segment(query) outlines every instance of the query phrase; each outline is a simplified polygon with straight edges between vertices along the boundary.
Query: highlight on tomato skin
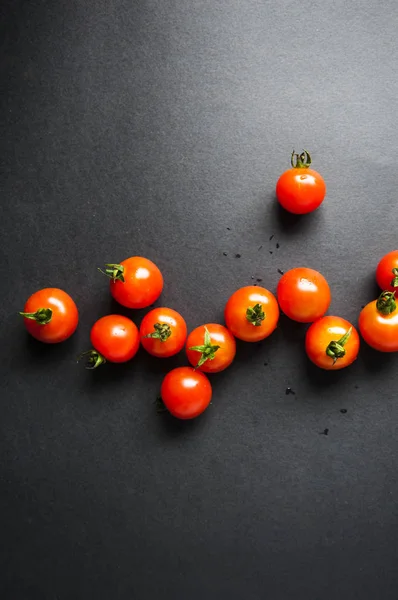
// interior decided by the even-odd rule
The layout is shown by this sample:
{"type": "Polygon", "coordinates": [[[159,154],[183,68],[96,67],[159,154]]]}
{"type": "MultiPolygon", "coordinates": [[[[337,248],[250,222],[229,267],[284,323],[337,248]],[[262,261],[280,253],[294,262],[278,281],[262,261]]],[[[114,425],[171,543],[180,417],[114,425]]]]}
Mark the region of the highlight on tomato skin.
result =
{"type": "Polygon", "coordinates": [[[184,347],[187,335],[187,326],[183,317],[175,310],[165,307],[160,307],[152,310],[144,316],[140,326],[140,335],[141,343],[147,352],[153,356],[160,358],[166,358],[174,355],[181,351],[184,347]]]}
{"type": "Polygon", "coordinates": [[[360,312],[358,325],[361,335],[366,343],[371,347],[377,351],[389,353],[398,351],[398,310],[395,297],[395,291],[384,290],[380,295],[378,299],[367,304],[360,312]]]}
{"type": "Polygon", "coordinates": [[[291,162],[292,168],[284,172],[277,181],[276,188],[276,195],[279,202],[284,209],[294,214],[306,214],[315,210],[320,206],[324,199],[326,194],[326,185],[322,176],[317,172],[310,168],[311,162],[311,155],[305,150],[300,154],[293,151],[291,158],[291,162]]]}
{"type": "Polygon", "coordinates": [[[234,337],[230,331],[222,325],[213,323],[209,323],[198,327],[189,334],[186,343],[186,351],[188,359],[192,366],[206,373],[214,373],[222,371],[228,367],[234,360],[236,353],[236,342],[234,337]]]}
{"type": "Polygon", "coordinates": [[[212,396],[212,388],[209,380],[205,374],[198,370],[191,367],[178,367],[169,372],[164,378],[161,387],[161,398],[166,408],[174,417],[185,420],[191,419],[195,418],[204,412],[210,404],[212,396]]]}
{"type": "Polygon", "coordinates": [[[360,346],[360,339],[357,331],[353,325],[347,320],[337,316],[326,316],[314,321],[307,331],[305,342],[305,348],[308,358],[317,366],[326,370],[339,370],[352,364],[356,359],[358,355],[360,346]]]}
{"type": "Polygon", "coordinates": [[[77,306],[69,294],[58,288],[44,288],[31,295],[25,304],[24,309],[20,314],[24,319],[25,326],[30,335],[39,341],[50,344],[60,343],[66,340],[73,335],[77,328],[79,319],[77,306]]]}
{"type": "Polygon", "coordinates": [[[316,270],[305,267],[297,267],[290,270],[283,274],[278,283],[277,290],[277,297],[280,309],[286,316],[295,321],[303,323],[310,323],[325,315],[331,303],[331,293],[329,285],[324,276],[316,270]]]}
{"type": "Polygon", "coordinates": [[[265,339],[274,331],[277,326],[279,315],[279,309],[277,301],[274,295],[268,289],[258,286],[246,286],[239,289],[232,294],[226,303],[224,314],[226,326],[236,338],[248,342],[256,342],[265,339]]]}
{"type": "Polygon", "coordinates": [[[380,290],[394,292],[392,291],[398,291],[398,250],[393,250],[382,257],[377,266],[376,273],[376,280],[380,290]]]}

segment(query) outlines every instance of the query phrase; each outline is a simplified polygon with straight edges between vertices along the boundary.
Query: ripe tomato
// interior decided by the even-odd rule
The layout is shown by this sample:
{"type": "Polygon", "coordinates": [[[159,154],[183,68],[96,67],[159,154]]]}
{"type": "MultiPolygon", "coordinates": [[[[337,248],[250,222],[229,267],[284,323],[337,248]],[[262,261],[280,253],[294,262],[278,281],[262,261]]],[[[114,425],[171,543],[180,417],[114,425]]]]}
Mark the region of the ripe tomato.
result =
{"type": "Polygon", "coordinates": [[[189,362],[202,371],[208,373],[213,373],[221,371],[228,367],[232,362],[236,353],[236,343],[234,338],[230,331],[223,326],[218,324],[208,324],[197,327],[189,335],[186,344],[186,349],[189,362]]]}
{"type": "Polygon", "coordinates": [[[125,307],[137,309],[148,307],[156,301],[162,292],[163,286],[163,277],[157,266],[151,261],[142,257],[135,256],[127,259],[118,264],[105,264],[105,271],[99,270],[111,278],[110,287],[111,294],[116,301],[125,307]]]}
{"type": "Polygon", "coordinates": [[[190,367],[180,367],[174,369],[167,374],[162,382],[161,391],[161,397],[164,404],[171,414],[180,419],[191,419],[196,417],[202,413],[208,406],[211,400],[212,394],[212,387],[206,375],[190,367]]]}
{"type": "Polygon", "coordinates": [[[56,343],[64,341],[70,337],[76,330],[78,323],[78,311],[75,303],[67,293],[57,288],[45,288],[33,294],[27,301],[24,308],[24,311],[20,313],[24,318],[26,328],[31,335],[38,340],[47,343],[56,343]]]}
{"type": "Polygon", "coordinates": [[[306,335],[305,346],[307,354],[310,360],[319,367],[326,370],[338,370],[348,366],[354,362],[358,355],[360,342],[359,336],[355,328],[346,320],[340,317],[332,316],[326,316],[315,321],[309,328],[306,335]]]}
{"type": "Polygon", "coordinates": [[[309,167],[311,163],[311,158],[308,152],[306,151],[299,155],[293,151],[291,158],[291,162],[292,168],[284,172],[280,177],[276,186],[276,195],[279,202],[287,211],[296,214],[305,214],[314,211],[321,204],[325,197],[326,191],[326,186],[324,180],[321,175],[309,167]]]}
{"type": "Polygon", "coordinates": [[[169,357],[174,355],[181,351],[184,346],[187,335],[187,329],[186,322],[180,314],[172,309],[168,308],[155,308],[146,315],[142,321],[140,328],[140,336],[142,344],[149,354],[159,357],[169,357]]]}
{"type": "Polygon", "coordinates": [[[96,321],[91,330],[90,339],[94,349],[84,353],[80,356],[85,356],[87,360],[87,368],[93,369],[108,361],[114,363],[121,363],[126,362],[133,358],[137,352],[140,344],[139,337],[139,331],[135,324],[128,318],[120,315],[107,315],[96,321]]]}
{"type": "Polygon", "coordinates": [[[293,320],[303,323],[307,323],[312,322],[325,314],[331,302],[331,295],[329,286],[325,278],[318,272],[312,269],[302,267],[289,270],[280,279],[277,288],[277,296],[280,307],[284,314],[293,320]]]}
{"type": "Polygon", "coordinates": [[[241,340],[249,342],[256,342],[264,339],[270,335],[276,328],[279,317],[279,309],[278,304],[273,294],[263,287],[251,286],[246,286],[236,291],[229,299],[225,308],[225,320],[227,327],[235,337],[241,340]]]}
{"type": "Polygon", "coordinates": [[[398,249],[390,252],[383,257],[378,264],[376,272],[376,280],[379,287],[383,290],[390,291],[395,291],[398,287],[398,249]]]}
{"type": "Polygon", "coordinates": [[[396,306],[395,296],[395,292],[384,291],[378,299],[367,304],[362,310],[359,317],[359,326],[360,332],[366,343],[376,350],[383,352],[394,352],[398,351],[398,310],[396,306]]]}

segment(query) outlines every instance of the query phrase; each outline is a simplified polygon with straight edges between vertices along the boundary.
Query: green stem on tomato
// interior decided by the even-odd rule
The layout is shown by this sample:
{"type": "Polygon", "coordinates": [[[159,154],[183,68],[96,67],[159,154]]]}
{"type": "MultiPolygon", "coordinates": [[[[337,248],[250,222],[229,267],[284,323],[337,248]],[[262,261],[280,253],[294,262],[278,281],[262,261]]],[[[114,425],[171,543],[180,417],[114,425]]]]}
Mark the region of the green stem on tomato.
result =
{"type": "Polygon", "coordinates": [[[344,346],[348,340],[350,336],[352,331],[352,326],[348,330],[339,340],[330,342],[326,349],[326,354],[333,359],[333,366],[338,359],[344,357],[346,353],[344,346]]]}
{"type": "Polygon", "coordinates": [[[388,315],[395,311],[396,307],[395,292],[383,291],[380,295],[376,302],[376,307],[379,313],[383,315],[388,315]]]}
{"type": "Polygon", "coordinates": [[[262,307],[262,304],[258,303],[252,307],[248,307],[246,311],[246,317],[249,322],[254,326],[261,326],[262,322],[265,318],[265,314],[262,307]]]}
{"type": "Polygon", "coordinates": [[[392,272],[394,276],[394,277],[391,282],[390,285],[395,288],[396,287],[398,287],[398,269],[393,267],[392,272]]]}
{"type": "Polygon", "coordinates": [[[106,362],[106,359],[96,350],[93,349],[88,351],[84,352],[79,355],[78,360],[82,359],[84,357],[86,361],[86,367],[84,368],[91,370],[95,369],[106,362]]]}
{"type": "Polygon", "coordinates": [[[305,150],[300,154],[297,153],[293,150],[291,157],[291,164],[293,168],[308,168],[311,164],[312,161],[309,152],[305,150]]]}
{"type": "Polygon", "coordinates": [[[40,308],[34,313],[30,313],[20,312],[19,314],[28,319],[36,321],[39,325],[45,325],[51,322],[53,311],[49,308],[40,308]]]}
{"type": "Polygon", "coordinates": [[[207,328],[205,326],[204,345],[190,347],[189,350],[200,352],[201,354],[200,358],[195,368],[198,368],[204,364],[208,360],[213,360],[217,351],[221,346],[211,344],[211,339],[210,334],[207,328]]]}
{"type": "Polygon", "coordinates": [[[171,329],[169,325],[164,323],[155,323],[154,326],[154,331],[147,335],[143,337],[147,338],[158,339],[162,342],[164,342],[170,337],[172,333],[171,329]]]}
{"type": "Polygon", "coordinates": [[[98,269],[101,273],[109,277],[114,283],[118,280],[124,283],[125,282],[124,275],[124,270],[125,270],[123,266],[119,264],[110,263],[106,263],[108,264],[105,264],[105,270],[103,270],[99,268],[98,269]]]}

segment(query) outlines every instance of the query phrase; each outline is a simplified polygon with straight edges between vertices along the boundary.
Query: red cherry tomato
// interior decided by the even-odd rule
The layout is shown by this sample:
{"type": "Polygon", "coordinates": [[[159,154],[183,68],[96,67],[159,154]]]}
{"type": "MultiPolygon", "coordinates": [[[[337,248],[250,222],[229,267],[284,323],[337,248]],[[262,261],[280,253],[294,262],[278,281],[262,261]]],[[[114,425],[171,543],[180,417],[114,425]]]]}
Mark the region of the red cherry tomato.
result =
{"type": "Polygon", "coordinates": [[[161,397],[164,404],[170,413],[174,416],[180,419],[192,419],[203,413],[210,403],[212,395],[212,387],[207,377],[201,372],[190,367],[179,367],[169,372],[164,379],[161,388],[161,397]]]}
{"type": "Polygon", "coordinates": [[[376,274],[376,280],[378,285],[382,290],[389,291],[393,291],[398,289],[398,250],[394,250],[385,255],[380,261],[377,267],[376,274]]]}
{"type": "Polygon", "coordinates": [[[263,287],[251,286],[246,286],[236,291],[229,299],[225,308],[225,320],[227,327],[236,338],[248,342],[256,342],[264,339],[270,335],[276,328],[279,317],[279,309],[278,304],[273,294],[263,287]]]}
{"type": "Polygon", "coordinates": [[[186,344],[187,357],[190,363],[202,371],[208,373],[213,373],[221,371],[227,368],[233,362],[236,352],[236,343],[234,338],[230,331],[223,326],[218,324],[208,324],[195,328],[189,335],[186,344]]]}
{"type": "Polygon", "coordinates": [[[298,267],[290,270],[283,275],[279,281],[277,288],[277,296],[280,307],[284,314],[293,320],[303,323],[312,322],[324,315],[328,309],[331,301],[331,295],[329,286],[325,278],[318,272],[312,269],[302,267],[298,267]]]}
{"type": "Polygon", "coordinates": [[[169,308],[155,308],[146,315],[142,321],[140,328],[140,336],[142,344],[149,354],[158,357],[169,357],[174,355],[181,351],[184,346],[187,335],[187,328],[186,323],[182,316],[174,310],[169,308]]]}
{"type": "Polygon", "coordinates": [[[105,265],[105,271],[101,271],[111,278],[110,287],[111,294],[116,301],[125,307],[137,309],[148,307],[156,301],[162,292],[163,286],[163,277],[158,267],[151,261],[145,258],[136,256],[127,259],[118,264],[109,264],[105,265]]]}
{"type": "Polygon", "coordinates": [[[279,202],[286,210],[294,214],[305,214],[313,211],[320,206],[326,195],[326,186],[324,180],[321,175],[309,167],[311,163],[311,158],[308,152],[304,151],[300,156],[293,151],[291,159],[292,168],[284,172],[280,177],[276,186],[276,195],[279,202]]]}
{"type": "Polygon", "coordinates": [[[27,301],[24,308],[24,311],[20,313],[24,317],[24,321],[27,331],[35,338],[40,341],[47,343],[57,343],[67,340],[75,331],[78,324],[78,311],[75,303],[67,293],[57,288],[45,288],[33,294],[27,301]]]}
{"type": "Polygon", "coordinates": [[[90,339],[94,349],[84,353],[80,356],[85,356],[87,360],[87,368],[93,369],[108,361],[112,363],[121,363],[126,362],[133,358],[138,350],[140,342],[138,329],[134,323],[126,317],[119,315],[107,315],[96,321],[91,330],[90,339]]]}
{"type": "Polygon", "coordinates": [[[354,362],[358,355],[360,343],[359,336],[355,328],[347,321],[341,317],[331,316],[326,316],[315,321],[309,328],[306,335],[305,346],[307,354],[310,360],[319,367],[326,370],[338,370],[348,366],[354,362]]]}
{"type": "Polygon", "coordinates": [[[362,310],[359,317],[359,329],[362,336],[366,343],[376,350],[383,352],[398,352],[398,309],[395,301],[394,292],[385,291],[380,295],[378,299],[367,304],[362,310]]]}

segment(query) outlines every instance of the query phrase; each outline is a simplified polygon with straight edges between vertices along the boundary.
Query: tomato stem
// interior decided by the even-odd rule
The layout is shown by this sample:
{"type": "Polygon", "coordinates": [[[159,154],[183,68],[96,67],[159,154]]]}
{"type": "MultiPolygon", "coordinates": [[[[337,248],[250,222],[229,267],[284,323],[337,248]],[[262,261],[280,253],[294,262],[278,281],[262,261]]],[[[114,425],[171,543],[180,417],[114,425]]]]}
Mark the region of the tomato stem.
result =
{"type": "Polygon", "coordinates": [[[297,153],[293,150],[291,157],[291,164],[293,168],[308,168],[311,164],[312,161],[309,152],[305,150],[300,154],[297,153]]]}
{"type": "Polygon", "coordinates": [[[101,273],[109,277],[114,283],[118,280],[124,283],[125,282],[124,275],[124,268],[122,265],[118,264],[111,263],[107,263],[106,265],[105,263],[105,270],[103,270],[99,268],[98,269],[101,273]]]}
{"type": "Polygon", "coordinates": [[[98,352],[93,349],[88,351],[84,352],[79,355],[78,360],[79,360],[85,357],[86,363],[86,369],[92,370],[98,367],[102,364],[106,363],[106,359],[98,352]]]}
{"type": "Polygon", "coordinates": [[[261,326],[262,322],[265,318],[265,314],[262,308],[262,304],[258,303],[252,307],[248,307],[246,311],[246,317],[249,322],[254,326],[261,326]]]}
{"type": "Polygon", "coordinates": [[[395,311],[396,309],[395,292],[383,291],[380,295],[376,302],[376,307],[379,313],[383,315],[388,315],[395,311]]]}
{"type": "Polygon", "coordinates": [[[204,364],[208,360],[213,360],[217,351],[221,347],[218,345],[211,345],[211,339],[210,334],[207,328],[205,327],[204,341],[204,345],[190,347],[189,349],[195,351],[200,352],[201,356],[195,368],[198,368],[204,364]]]}
{"type": "Polygon", "coordinates": [[[37,322],[38,324],[43,325],[50,323],[52,316],[52,309],[48,308],[39,308],[36,312],[32,313],[28,313],[22,312],[18,313],[25,318],[33,320],[37,322]]]}
{"type": "Polygon", "coordinates": [[[154,326],[154,331],[147,335],[143,337],[147,338],[160,339],[161,342],[165,342],[171,335],[171,329],[169,325],[164,323],[155,323],[154,326]]]}
{"type": "Polygon", "coordinates": [[[392,272],[394,276],[390,284],[392,287],[398,287],[398,269],[393,267],[392,272]]]}
{"type": "Polygon", "coordinates": [[[348,330],[339,340],[330,342],[326,349],[326,354],[333,359],[333,365],[336,363],[337,359],[344,357],[346,353],[344,346],[348,340],[350,336],[352,331],[352,326],[348,330]]]}

